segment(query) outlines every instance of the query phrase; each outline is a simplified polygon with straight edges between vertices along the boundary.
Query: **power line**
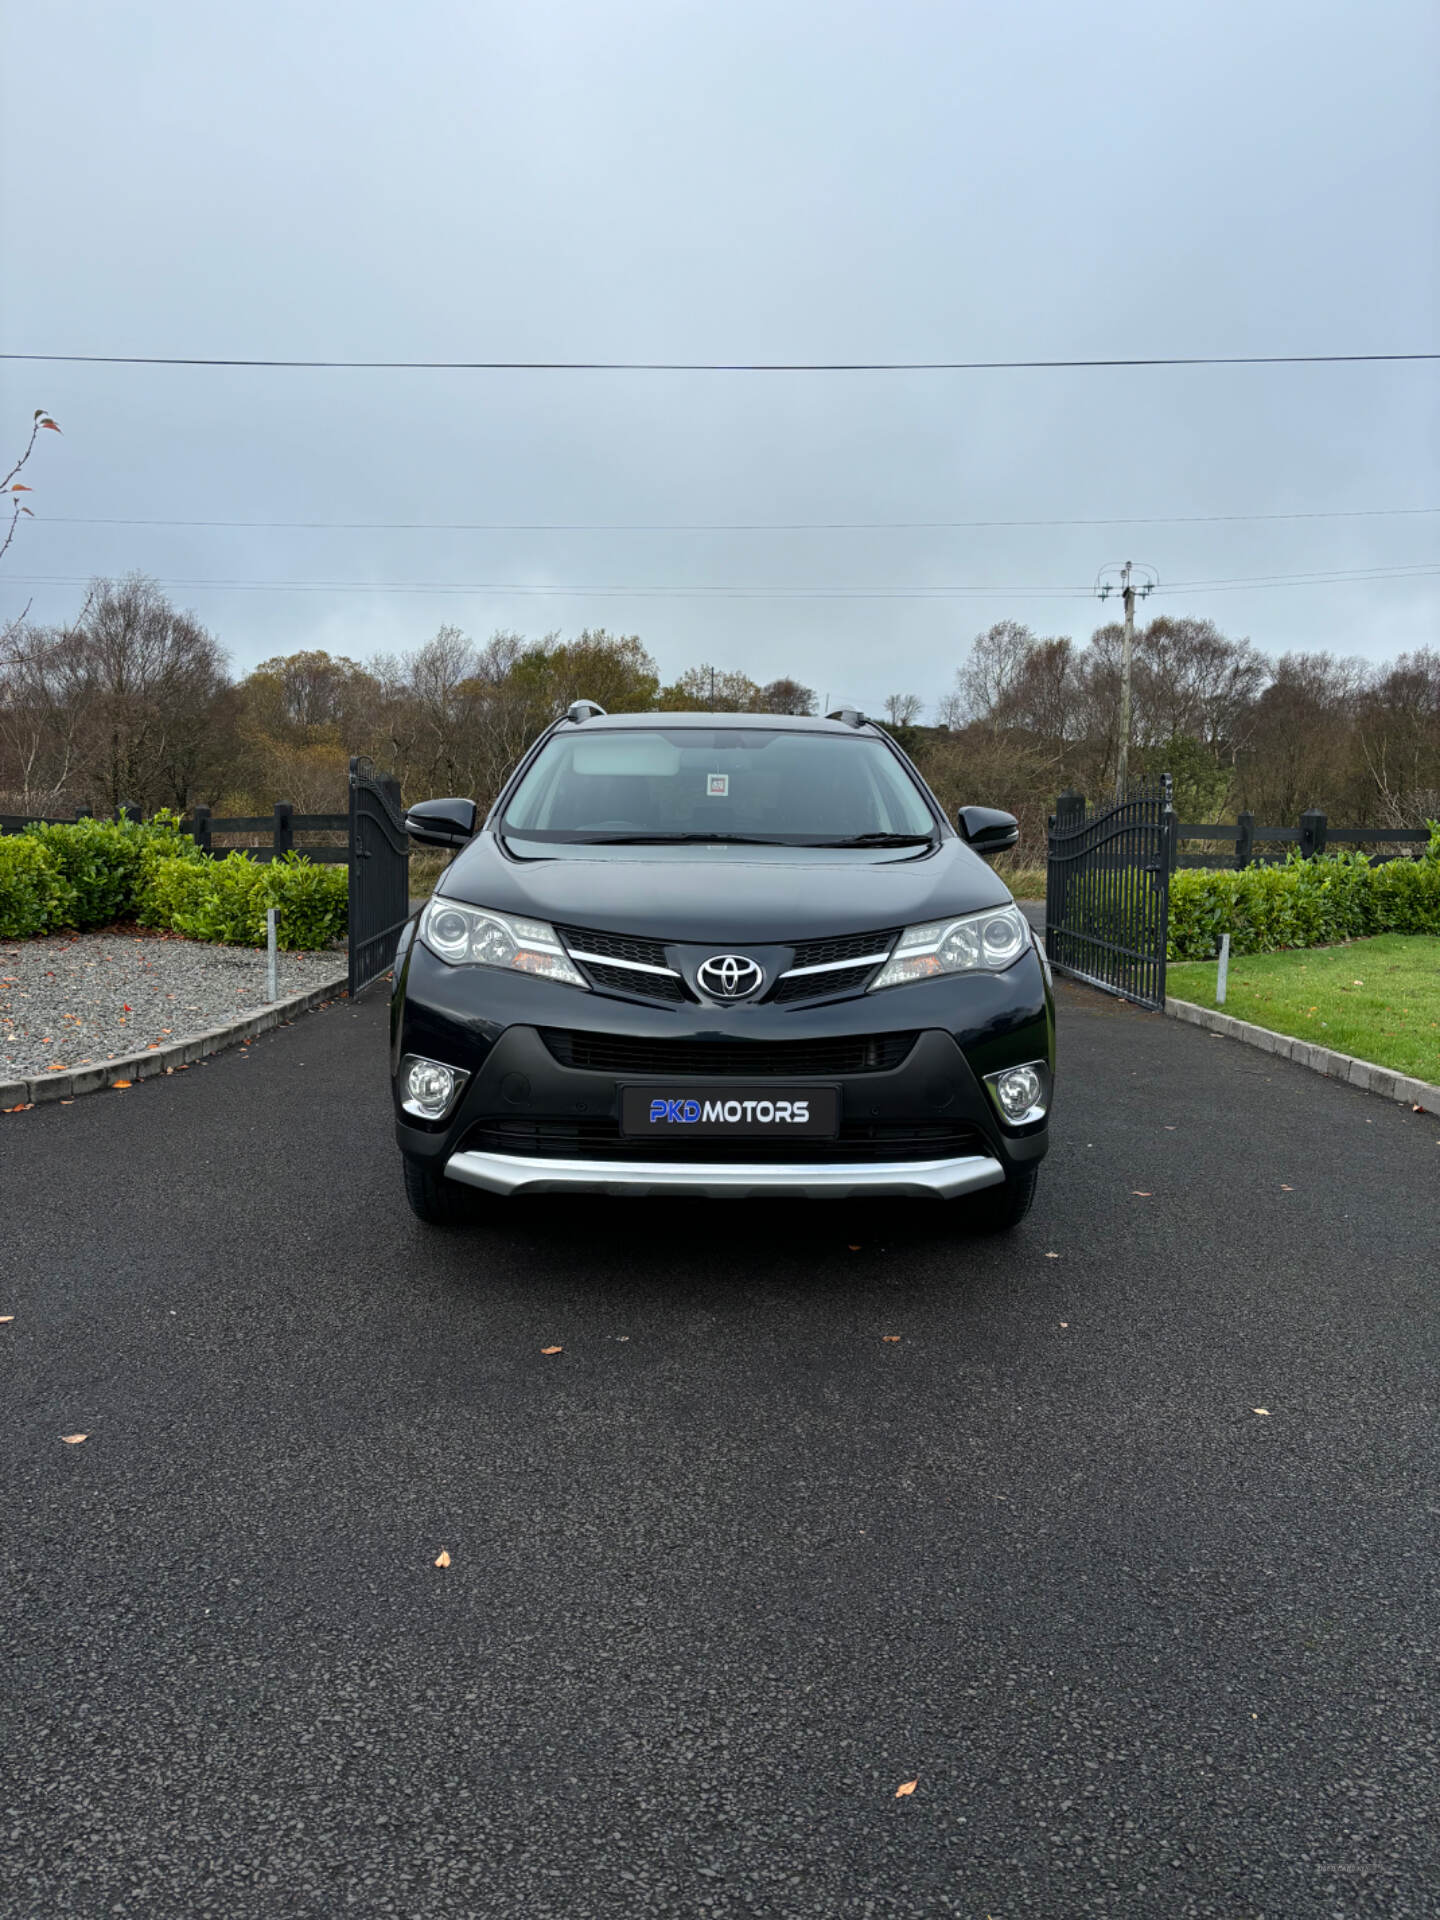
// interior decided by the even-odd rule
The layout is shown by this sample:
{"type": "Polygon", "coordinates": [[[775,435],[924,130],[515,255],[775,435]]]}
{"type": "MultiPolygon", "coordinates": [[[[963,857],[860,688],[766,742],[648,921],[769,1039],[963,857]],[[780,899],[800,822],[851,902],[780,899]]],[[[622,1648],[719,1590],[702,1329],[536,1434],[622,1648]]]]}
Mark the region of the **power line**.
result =
{"type": "MultiPolygon", "coordinates": [[[[161,587],[304,593],[445,594],[497,593],[538,597],[621,597],[666,599],[883,600],[1017,599],[1075,599],[1093,594],[1093,586],[1057,587],[967,585],[905,588],[799,587],[671,587],[648,584],[538,584],[533,582],[371,581],[291,581],[209,577],[178,577],[159,580],[161,587]]],[[[1160,594],[1195,593],[1239,589],[1342,584],[1351,581],[1422,578],[1440,574],[1440,563],[1422,562],[1403,566],[1173,582],[1155,590],[1160,594]]],[[[88,576],[12,575],[18,585],[87,586],[88,576]]]]}
{"type": "Polygon", "coordinates": [[[150,355],[0,353],[0,361],[27,363],[310,370],[540,372],[861,373],[1128,369],[1147,368],[1418,363],[1440,360],[1440,352],[1062,358],[958,361],[751,362],[569,361],[522,360],[501,361],[352,360],[150,355]]]}
{"type": "Polygon", "coordinates": [[[47,524],[247,530],[312,530],[518,532],[677,533],[945,530],[984,530],[1063,527],[1090,528],[1120,526],[1282,522],[1389,517],[1413,517],[1440,514],[1440,507],[1307,511],[1286,513],[1123,516],[1084,519],[1058,518],[837,522],[600,523],[582,522],[367,522],[138,518],[102,516],[40,516],[47,524]]]}

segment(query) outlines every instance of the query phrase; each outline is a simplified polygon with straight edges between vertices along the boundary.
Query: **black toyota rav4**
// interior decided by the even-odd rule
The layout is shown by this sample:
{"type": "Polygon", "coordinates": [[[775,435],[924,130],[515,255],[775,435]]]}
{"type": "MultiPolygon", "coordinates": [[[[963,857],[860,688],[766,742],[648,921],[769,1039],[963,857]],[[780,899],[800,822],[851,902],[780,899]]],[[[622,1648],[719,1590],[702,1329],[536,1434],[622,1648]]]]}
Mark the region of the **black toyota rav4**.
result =
{"type": "Polygon", "coordinates": [[[415,841],[462,849],[402,939],[395,965],[391,1057],[398,1142],[411,1206],[426,1222],[457,1223],[502,1196],[543,1192],[701,1196],[967,1196],[966,1224],[1005,1229],[1027,1213],[1046,1146],[1054,1060],[1053,1005],[1045,957],[1003,883],[980,856],[1015,843],[1015,820],[983,807],[962,807],[955,828],[892,738],[851,711],[822,719],[766,715],[651,713],[613,716],[581,701],[530,748],[477,833],[477,808],[467,799],[429,800],[406,816],[415,841]]]}

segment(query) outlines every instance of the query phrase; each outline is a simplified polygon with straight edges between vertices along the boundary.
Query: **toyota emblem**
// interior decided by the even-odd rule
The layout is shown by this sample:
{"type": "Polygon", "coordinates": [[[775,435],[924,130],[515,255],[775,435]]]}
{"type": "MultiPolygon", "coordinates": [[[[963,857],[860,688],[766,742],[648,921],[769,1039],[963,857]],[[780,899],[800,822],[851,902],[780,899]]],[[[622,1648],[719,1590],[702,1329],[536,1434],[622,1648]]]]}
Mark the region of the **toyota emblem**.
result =
{"type": "Polygon", "coordinates": [[[760,966],[748,957],[734,954],[722,954],[709,957],[697,969],[697,980],[705,992],[716,998],[730,1000],[746,997],[756,992],[763,984],[765,976],[760,966]]]}

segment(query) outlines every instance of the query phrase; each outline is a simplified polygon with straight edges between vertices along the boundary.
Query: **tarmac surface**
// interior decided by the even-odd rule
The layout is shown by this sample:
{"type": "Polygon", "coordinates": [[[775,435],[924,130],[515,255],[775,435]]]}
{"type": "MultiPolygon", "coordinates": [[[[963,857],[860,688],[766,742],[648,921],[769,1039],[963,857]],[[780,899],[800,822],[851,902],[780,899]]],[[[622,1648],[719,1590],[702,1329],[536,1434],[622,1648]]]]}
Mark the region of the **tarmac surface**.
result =
{"type": "Polygon", "coordinates": [[[667,1916],[914,1916],[1419,1917],[1440,1912],[1440,1738],[1436,1722],[1440,1123],[1204,1033],[1078,990],[1062,993],[1058,1111],[1034,1214],[1006,1240],[967,1237],[958,1206],[517,1202],[467,1233],[426,1230],[405,1209],[388,1114],[382,999],[344,1003],[166,1079],[0,1118],[0,1425],[6,1456],[1,1558],[4,1917],[476,1915],[516,1920],[667,1916]]]}

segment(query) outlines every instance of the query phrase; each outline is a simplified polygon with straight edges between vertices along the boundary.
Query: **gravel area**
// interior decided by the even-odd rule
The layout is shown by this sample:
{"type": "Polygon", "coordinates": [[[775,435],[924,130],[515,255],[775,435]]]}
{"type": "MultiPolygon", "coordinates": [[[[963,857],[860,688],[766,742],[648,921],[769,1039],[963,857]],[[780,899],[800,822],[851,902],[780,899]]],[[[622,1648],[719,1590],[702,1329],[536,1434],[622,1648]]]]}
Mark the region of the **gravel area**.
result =
{"type": "MultiPolygon", "coordinates": [[[[264,950],[206,944],[171,934],[128,928],[0,944],[0,1077],[95,1064],[197,1034],[269,1004],[264,950]]],[[[344,970],[344,952],[280,953],[279,986],[281,997],[308,989],[344,970]]]]}

